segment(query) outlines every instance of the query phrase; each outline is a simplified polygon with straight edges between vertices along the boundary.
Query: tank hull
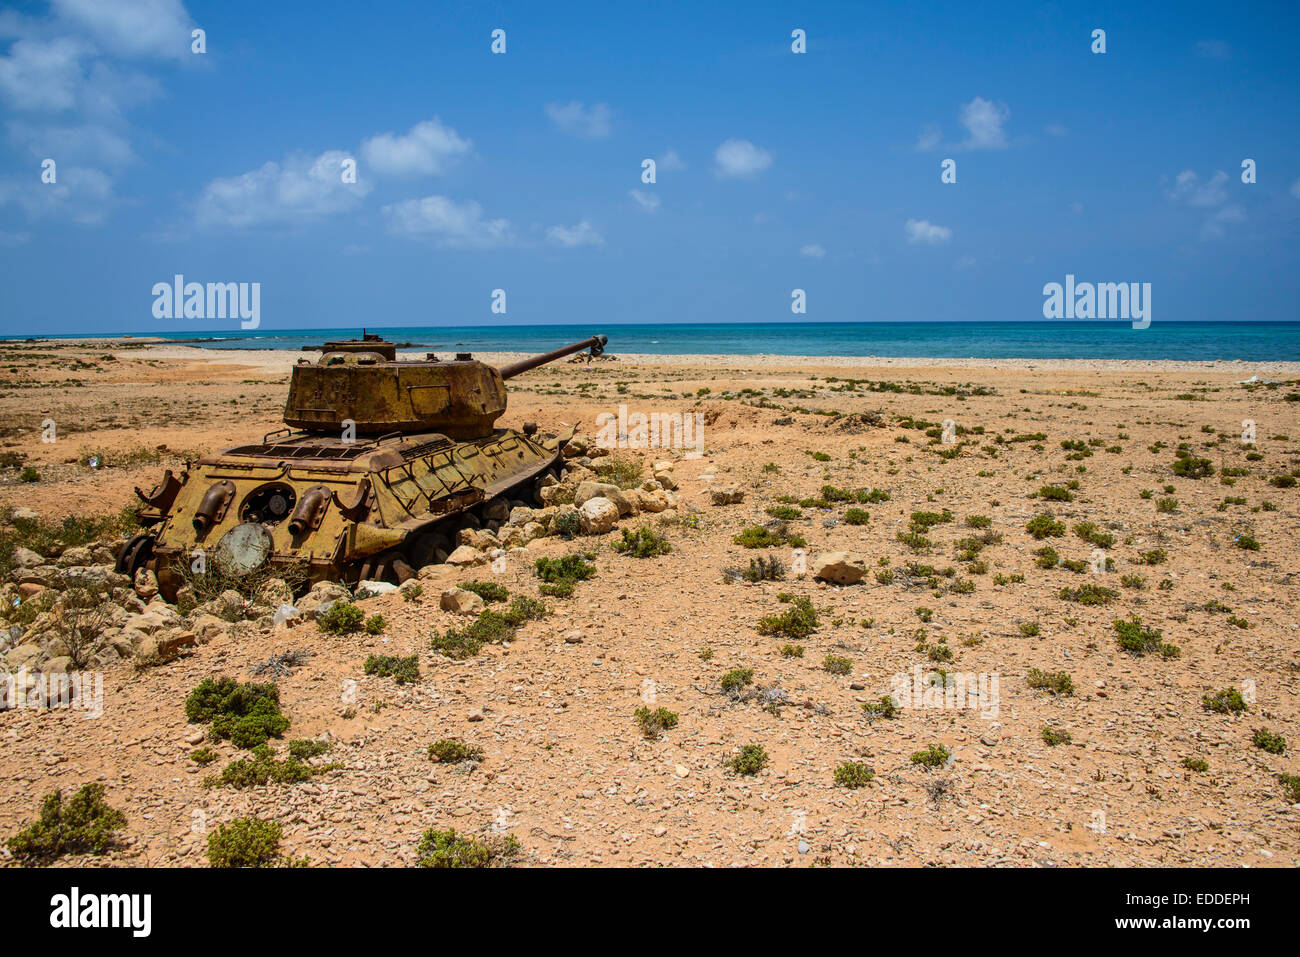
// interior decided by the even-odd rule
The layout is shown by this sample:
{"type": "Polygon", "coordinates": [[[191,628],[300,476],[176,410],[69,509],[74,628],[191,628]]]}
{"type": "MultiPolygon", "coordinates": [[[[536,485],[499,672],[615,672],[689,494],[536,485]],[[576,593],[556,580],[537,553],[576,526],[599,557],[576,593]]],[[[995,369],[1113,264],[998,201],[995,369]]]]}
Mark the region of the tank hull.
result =
{"type": "Polygon", "coordinates": [[[403,581],[447,543],[468,513],[480,512],[492,501],[513,496],[533,503],[535,482],[558,465],[562,443],[499,428],[479,438],[458,441],[435,431],[351,442],[308,432],[266,437],[260,444],[239,446],[202,458],[168,487],[168,478],[146,501],[140,517],[151,529],[152,539],[124,549],[118,565],[130,574],[143,565],[155,570],[163,596],[174,599],[187,571],[216,566],[226,574],[265,572],[299,581],[376,578],[403,581]]]}

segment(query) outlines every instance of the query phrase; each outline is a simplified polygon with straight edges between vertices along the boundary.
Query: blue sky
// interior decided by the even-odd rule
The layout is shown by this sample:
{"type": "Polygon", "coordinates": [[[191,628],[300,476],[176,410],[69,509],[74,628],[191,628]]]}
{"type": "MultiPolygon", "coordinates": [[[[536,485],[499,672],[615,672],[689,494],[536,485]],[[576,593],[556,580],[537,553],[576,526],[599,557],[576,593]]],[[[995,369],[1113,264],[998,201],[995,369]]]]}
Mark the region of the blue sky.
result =
{"type": "Polygon", "coordinates": [[[1300,319],[1300,141],[1296,3],[712,4],[209,2],[170,0],[59,0],[6,5],[0,13],[0,335],[235,329],[234,320],[154,319],[152,286],[181,272],[188,281],[261,283],[261,330],[342,326],[791,320],[791,290],[807,290],[807,320],[1040,320],[1045,282],[1151,282],[1153,320],[1300,319]],[[641,183],[643,158],[657,160],[657,183],[641,183]],[[491,313],[492,289],[506,290],[506,315],[491,313]],[[940,183],[943,159],[956,160],[957,183],[940,183]],[[1256,160],[1257,183],[1241,183],[1242,159],[1256,160]],[[793,29],[806,30],[807,53],[791,52],[793,29]],[[57,182],[41,183],[42,160],[55,159],[57,182]],[[1092,30],[1106,30],[1106,53],[1091,53],[1092,30]],[[491,32],[506,30],[506,53],[491,53],[491,32]],[[206,53],[191,53],[192,29],[205,30],[206,53]],[[358,182],[346,185],[338,171],[355,159],[358,182]]]}

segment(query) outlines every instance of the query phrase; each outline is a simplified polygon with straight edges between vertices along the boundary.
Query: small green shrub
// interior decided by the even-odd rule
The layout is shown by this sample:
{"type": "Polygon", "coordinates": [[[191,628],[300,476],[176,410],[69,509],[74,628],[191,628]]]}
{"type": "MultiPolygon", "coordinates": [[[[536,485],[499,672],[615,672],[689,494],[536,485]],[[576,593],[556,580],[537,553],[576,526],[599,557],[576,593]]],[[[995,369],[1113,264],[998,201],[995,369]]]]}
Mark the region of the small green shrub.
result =
{"type": "Polygon", "coordinates": [[[505,601],[509,596],[509,590],[498,583],[487,581],[473,581],[462,584],[460,587],[477,595],[485,602],[490,603],[505,601]]]}
{"type": "Polygon", "coordinates": [[[1286,747],[1286,742],[1284,737],[1268,729],[1260,728],[1255,731],[1252,737],[1252,745],[1270,754],[1281,755],[1285,753],[1286,747]]]}
{"type": "Polygon", "coordinates": [[[736,668],[728,671],[720,678],[720,684],[723,691],[729,693],[741,690],[745,686],[751,683],[753,679],[753,668],[736,668]]]}
{"type": "Polygon", "coordinates": [[[1071,736],[1068,732],[1044,726],[1041,730],[1041,739],[1049,746],[1056,746],[1064,744],[1068,744],[1072,742],[1071,736]]]}
{"type": "Polygon", "coordinates": [[[1107,605],[1118,597],[1118,592],[1110,588],[1087,583],[1077,588],[1062,588],[1058,593],[1058,597],[1063,600],[1073,601],[1085,605],[1107,605]]]}
{"type": "Polygon", "coordinates": [[[216,868],[245,868],[273,866],[278,861],[282,827],[278,822],[252,817],[243,817],[222,825],[207,837],[207,855],[210,866],[216,868]]]}
{"type": "Polygon", "coordinates": [[[653,739],[659,738],[663,732],[676,726],[679,720],[679,716],[665,708],[661,707],[652,710],[644,706],[639,708],[634,712],[634,716],[642,733],[646,738],[653,739]]]}
{"type": "Polygon", "coordinates": [[[846,510],[844,517],[845,523],[852,526],[860,526],[868,524],[870,517],[869,513],[863,509],[854,507],[846,510]]]}
{"type": "Polygon", "coordinates": [[[896,717],[899,709],[892,696],[884,695],[877,701],[864,703],[862,707],[865,715],[870,720],[877,718],[892,719],[896,717]]]}
{"type": "Polygon", "coordinates": [[[382,677],[392,677],[397,685],[419,681],[420,675],[418,653],[405,657],[382,655],[369,655],[364,664],[364,674],[382,677]]]}
{"type": "Polygon", "coordinates": [[[1067,527],[1050,513],[1041,513],[1029,521],[1025,526],[1027,531],[1036,539],[1042,539],[1050,537],[1059,537],[1064,535],[1067,527]]]}
{"type": "Polygon", "coordinates": [[[469,761],[480,762],[484,759],[484,753],[482,749],[476,746],[468,745],[457,739],[441,739],[432,743],[428,746],[427,753],[430,760],[438,763],[453,764],[469,761]]]}
{"type": "Polygon", "coordinates": [[[875,773],[869,766],[864,763],[850,761],[839,764],[834,771],[833,780],[836,785],[852,789],[864,787],[873,780],[875,773]]]}
{"type": "Polygon", "coordinates": [[[633,531],[626,528],[622,529],[621,541],[613,543],[614,550],[631,557],[646,558],[666,554],[672,551],[672,546],[664,537],[646,525],[633,531]]]}
{"type": "Polygon", "coordinates": [[[499,837],[493,836],[482,840],[470,837],[458,836],[453,828],[442,832],[431,827],[424,834],[417,847],[418,858],[417,866],[424,868],[480,868],[505,866],[520,853],[520,843],[512,836],[499,837]]]}
{"type": "Polygon", "coordinates": [[[740,753],[728,760],[724,765],[737,775],[748,776],[756,775],[769,764],[769,758],[764,748],[757,744],[750,744],[742,747],[740,753]]]}
{"type": "Polygon", "coordinates": [[[1142,657],[1149,654],[1158,654],[1166,658],[1174,658],[1181,655],[1179,647],[1163,642],[1161,630],[1148,626],[1143,626],[1139,618],[1135,616],[1128,621],[1117,619],[1112,623],[1118,638],[1118,643],[1121,649],[1137,657],[1142,657]]]}
{"type": "Polygon", "coordinates": [[[829,673],[834,675],[841,676],[847,675],[851,673],[853,665],[852,659],[844,656],[828,655],[824,659],[822,665],[823,669],[829,673]]]}
{"type": "Polygon", "coordinates": [[[319,769],[307,764],[292,756],[282,760],[277,760],[268,744],[262,744],[252,748],[251,757],[235,760],[225,767],[219,776],[206,778],[203,783],[208,786],[225,786],[241,789],[256,786],[264,786],[271,783],[284,784],[298,783],[310,779],[319,769]]]}
{"type": "Polygon", "coordinates": [[[334,602],[324,613],[318,616],[317,623],[320,631],[335,635],[344,635],[361,631],[365,618],[364,611],[356,605],[345,601],[340,600],[334,602]]]}
{"type": "Polygon", "coordinates": [[[765,635],[775,635],[794,639],[806,637],[814,631],[818,624],[818,615],[810,599],[802,596],[793,599],[790,608],[783,612],[762,617],[756,626],[759,633],[765,635]]]}
{"type": "Polygon", "coordinates": [[[228,739],[241,748],[251,748],[264,743],[271,737],[280,737],[289,726],[289,721],[280,711],[277,685],[273,684],[240,683],[229,677],[204,679],[185,701],[185,714],[191,723],[211,723],[210,734],[214,740],[228,739]]]}
{"type": "Polygon", "coordinates": [[[1045,690],[1059,696],[1068,696],[1073,695],[1075,689],[1070,675],[1064,672],[1046,672],[1036,668],[1031,668],[1027,675],[1027,686],[1033,689],[1045,690]]]}
{"type": "Polygon", "coordinates": [[[1205,710],[1216,713],[1227,714],[1241,713],[1248,710],[1248,705],[1239,690],[1234,687],[1229,687],[1211,694],[1205,694],[1202,699],[1202,705],[1205,710]]]}
{"type": "Polygon", "coordinates": [[[951,751],[941,744],[932,744],[924,750],[914,752],[910,758],[911,763],[930,769],[944,767],[952,756],[951,751]]]}
{"type": "Polygon", "coordinates": [[[103,784],[93,783],[82,787],[65,803],[60,789],[47,794],[42,801],[38,819],[7,840],[6,847],[15,858],[26,864],[47,864],[67,854],[105,854],[117,844],[117,832],[126,826],[126,817],[122,812],[110,806],[104,798],[105,788],[103,784]]]}

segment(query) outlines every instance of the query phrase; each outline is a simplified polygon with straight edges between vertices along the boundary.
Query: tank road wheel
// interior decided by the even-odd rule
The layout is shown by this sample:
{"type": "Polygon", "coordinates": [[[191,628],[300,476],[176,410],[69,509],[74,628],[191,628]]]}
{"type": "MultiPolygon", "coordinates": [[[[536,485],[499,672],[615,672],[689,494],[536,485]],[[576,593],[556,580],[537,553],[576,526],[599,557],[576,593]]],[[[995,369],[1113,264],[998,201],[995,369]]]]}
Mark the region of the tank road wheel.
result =
{"type": "Polygon", "coordinates": [[[117,556],[114,569],[116,573],[128,575],[134,582],[136,572],[152,558],[155,536],[149,532],[135,536],[127,541],[121,548],[117,556]]]}
{"type": "Polygon", "coordinates": [[[400,585],[411,578],[415,577],[417,573],[408,560],[406,555],[396,550],[391,550],[365,560],[360,566],[357,581],[367,581],[388,582],[400,585]]]}

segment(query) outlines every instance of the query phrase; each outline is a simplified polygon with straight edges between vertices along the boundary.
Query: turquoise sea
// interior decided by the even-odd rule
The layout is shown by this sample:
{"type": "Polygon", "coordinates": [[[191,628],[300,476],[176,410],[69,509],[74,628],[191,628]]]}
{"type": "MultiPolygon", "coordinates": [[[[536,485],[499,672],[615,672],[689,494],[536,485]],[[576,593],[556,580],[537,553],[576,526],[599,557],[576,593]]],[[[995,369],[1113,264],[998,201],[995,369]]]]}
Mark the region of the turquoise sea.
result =
{"type": "MultiPolygon", "coordinates": [[[[522,325],[421,327],[367,327],[393,341],[429,351],[544,352],[600,332],[609,337],[609,354],[703,354],[981,358],[1300,361],[1300,322],[1155,322],[1145,329],[1133,329],[1129,322],[1047,320],[1030,322],[980,323],[951,322],[773,323],[522,325]]],[[[300,349],[323,341],[361,335],[358,328],[198,332],[170,335],[165,338],[211,348],[300,349]]]]}

